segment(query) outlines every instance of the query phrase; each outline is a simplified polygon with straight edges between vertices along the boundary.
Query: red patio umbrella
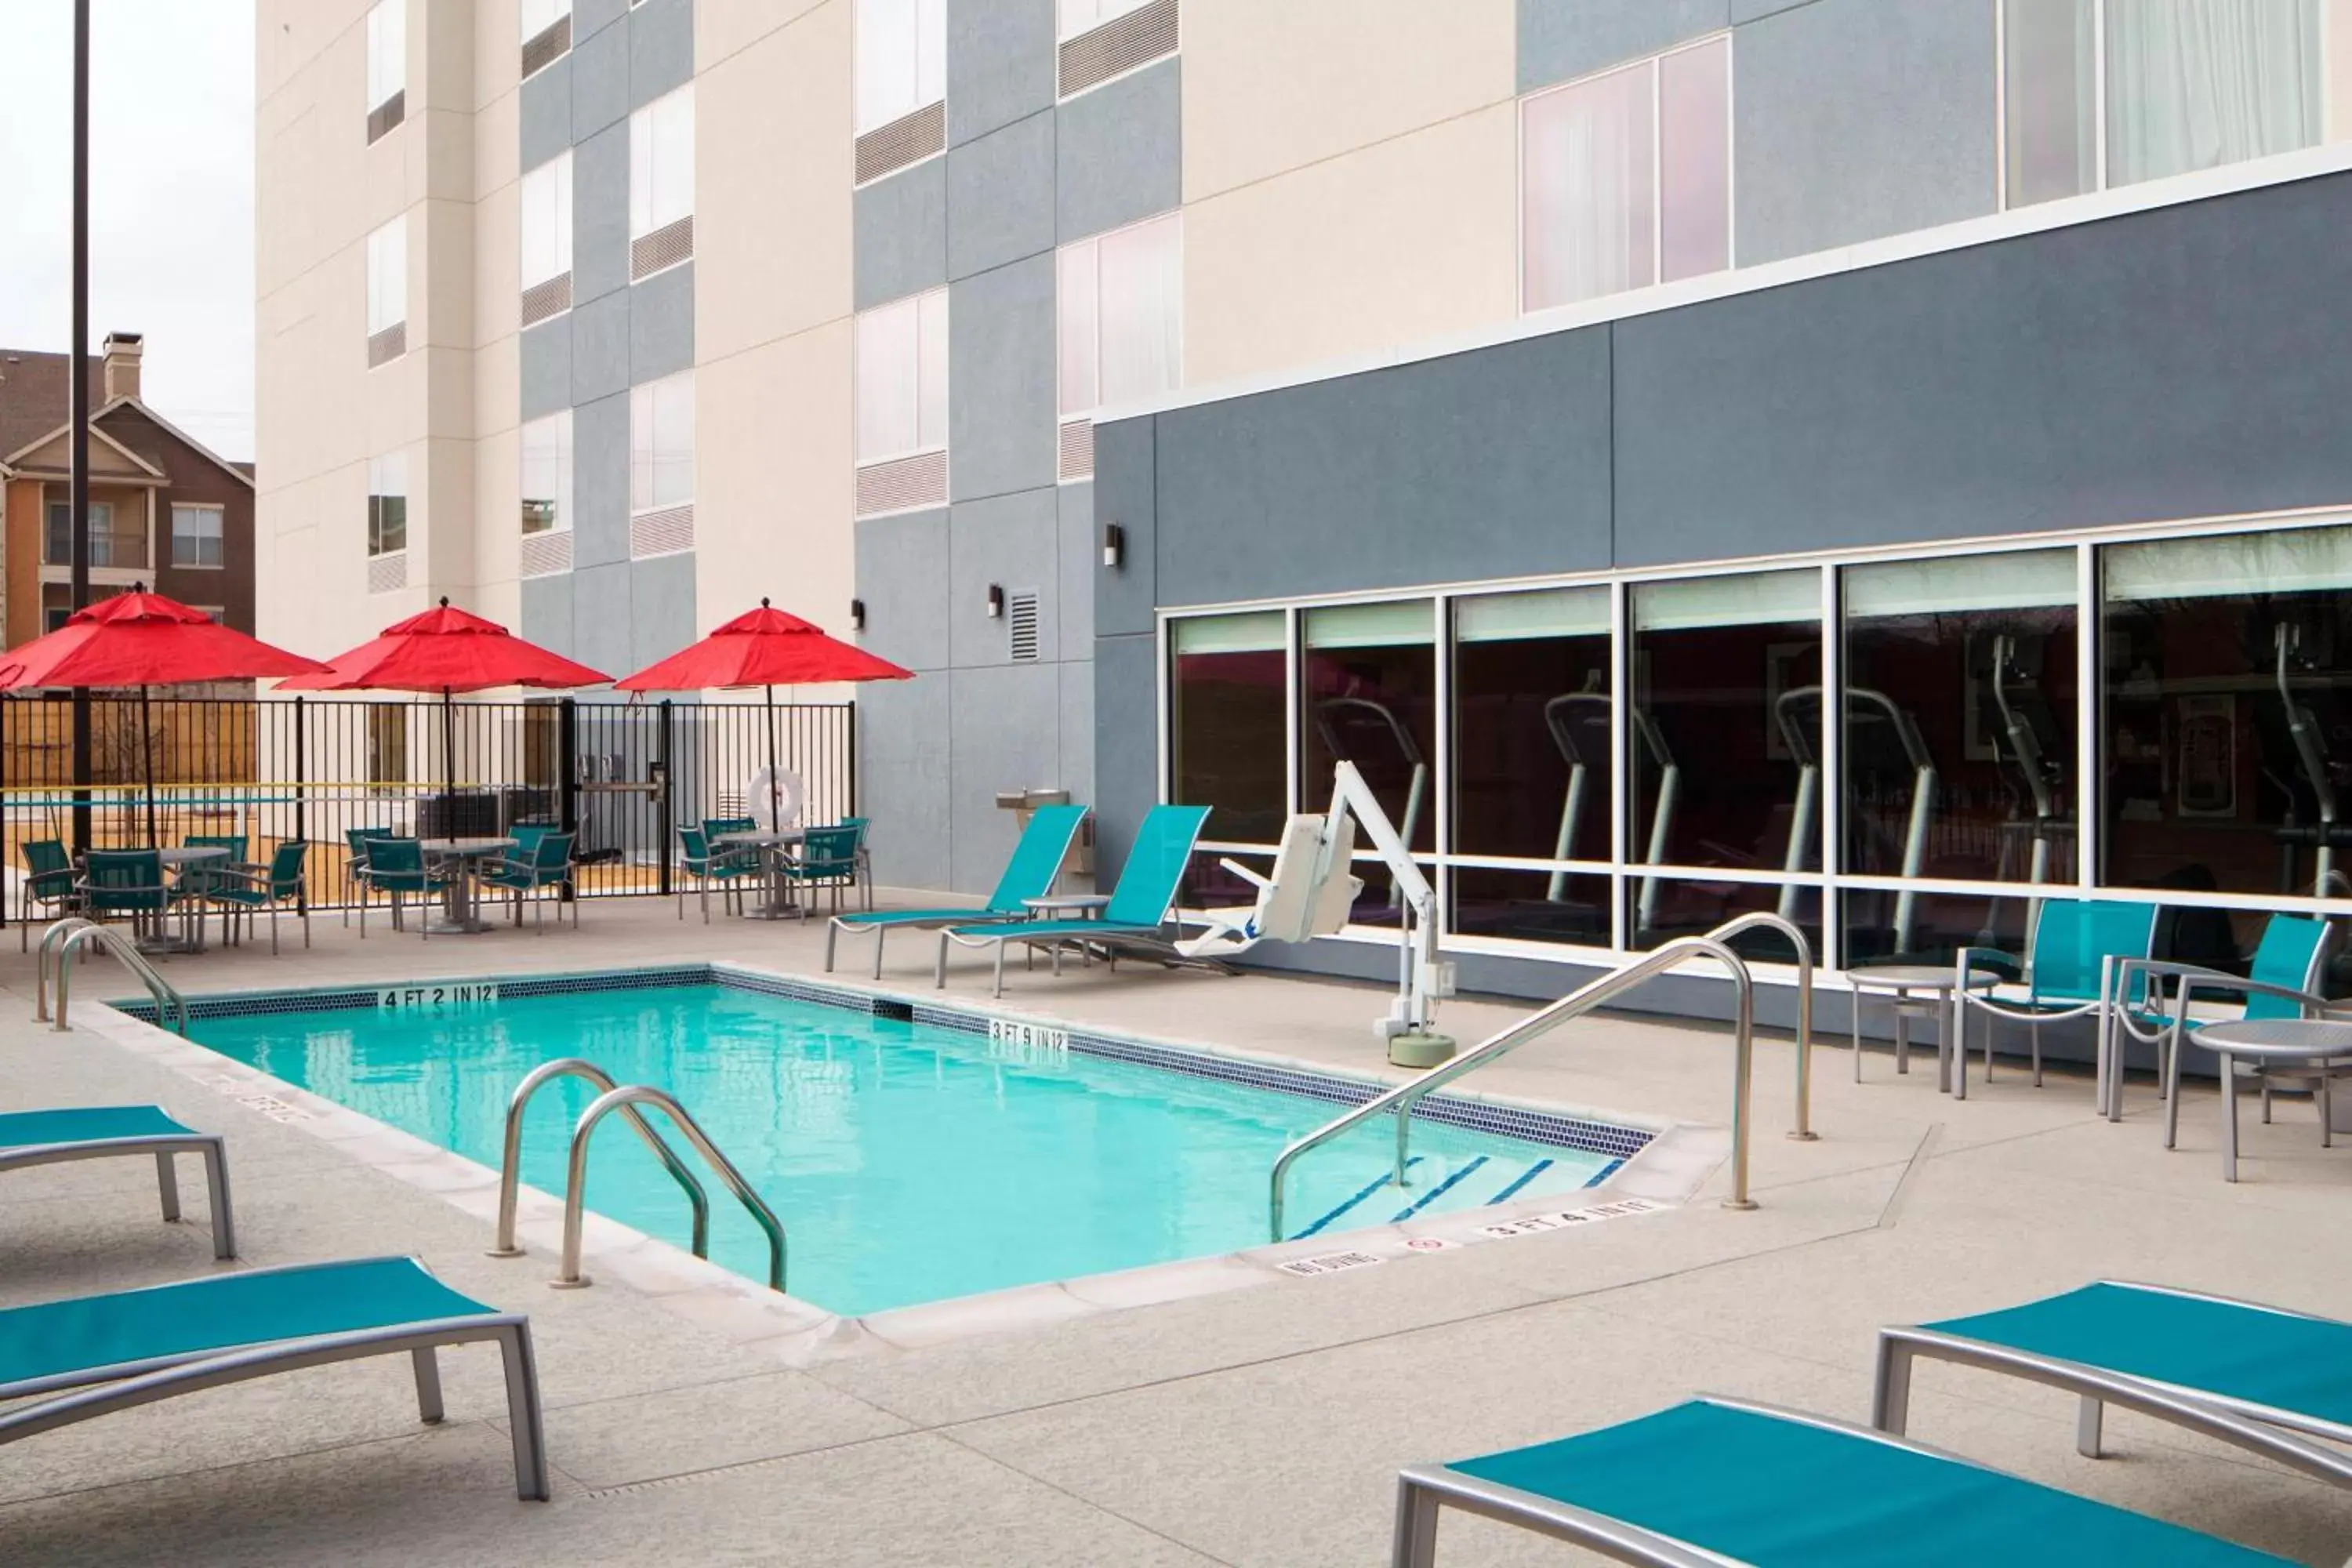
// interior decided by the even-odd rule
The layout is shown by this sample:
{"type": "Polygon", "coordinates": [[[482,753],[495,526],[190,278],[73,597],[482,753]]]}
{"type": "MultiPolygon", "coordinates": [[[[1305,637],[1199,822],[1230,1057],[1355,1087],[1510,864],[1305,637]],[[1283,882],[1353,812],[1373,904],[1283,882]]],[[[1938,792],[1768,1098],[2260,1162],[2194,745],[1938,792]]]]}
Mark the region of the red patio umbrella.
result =
{"type": "Polygon", "coordinates": [[[148,707],[149,687],[304,674],[326,668],[316,661],[274,647],[216,622],[202,611],[146,590],[142,585],[76,611],[60,628],[14,649],[0,660],[0,690],[30,688],[138,687],[141,702],[142,771],[150,841],[156,837],[156,820],[148,707]]]}
{"type": "Polygon", "coordinates": [[[445,596],[436,607],[395,623],[373,640],[331,659],[319,673],[298,676],[280,684],[280,690],[385,689],[443,694],[445,788],[454,804],[454,694],[511,686],[560,689],[604,683],[608,676],[515,636],[495,622],[454,607],[445,596]]]}
{"type": "Polygon", "coordinates": [[[777,746],[773,691],[774,686],[913,679],[913,672],[826,635],[815,625],[775,608],[763,597],[759,607],[728,621],[701,640],[614,683],[615,689],[633,691],[763,688],[765,692],[771,822],[780,818],[777,746]]]}

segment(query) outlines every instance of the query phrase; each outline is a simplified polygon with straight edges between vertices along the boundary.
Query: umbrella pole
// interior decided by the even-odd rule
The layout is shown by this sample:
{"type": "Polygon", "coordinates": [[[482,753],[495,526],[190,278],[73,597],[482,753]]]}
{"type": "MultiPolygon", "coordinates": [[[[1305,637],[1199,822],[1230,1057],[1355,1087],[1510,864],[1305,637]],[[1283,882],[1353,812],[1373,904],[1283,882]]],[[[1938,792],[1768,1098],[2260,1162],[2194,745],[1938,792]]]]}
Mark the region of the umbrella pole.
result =
{"type": "Polygon", "coordinates": [[[775,831],[782,832],[784,826],[781,819],[781,783],[779,772],[773,689],[772,684],[764,687],[766,709],[766,726],[771,798],[771,825],[775,831]]]}
{"type": "Polygon", "coordinates": [[[454,709],[453,688],[445,687],[444,704],[445,835],[451,837],[457,837],[454,744],[454,709]]]}
{"type": "Polygon", "coordinates": [[[148,836],[151,845],[162,847],[157,833],[157,820],[149,703],[149,688],[143,684],[139,687],[142,759],[142,773],[146,802],[148,836]]]}

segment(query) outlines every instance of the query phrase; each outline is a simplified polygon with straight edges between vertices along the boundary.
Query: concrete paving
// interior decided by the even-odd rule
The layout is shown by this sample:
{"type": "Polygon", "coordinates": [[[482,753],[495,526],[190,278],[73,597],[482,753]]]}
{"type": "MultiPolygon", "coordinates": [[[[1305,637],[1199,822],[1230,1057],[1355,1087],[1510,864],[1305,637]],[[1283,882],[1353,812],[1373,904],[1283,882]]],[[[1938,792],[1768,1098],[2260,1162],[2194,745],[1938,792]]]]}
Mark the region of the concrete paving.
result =
{"type": "MultiPolygon", "coordinates": [[[[1661,1213],[949,1342],[812,1362],[790,1349],[803,1321],[785,1311],[761,1335],[732,1311],[701,1311],[692,1259],[610,1233],[639,1263],[584,1291],[551,1291],[545,1208],[533,1209],[527,1261],[489,1260],[488,1196],[474,1173],[354,1118],[278,1122],[182,1048],[87,1003],[133,989],[105,960],[85,970],[71,1034],[32,1025],[30,962],[5,952],[0,975],[0,1109],[150,1100],[231,1140],[244,1266],[411,1251],[458,1289],[533,1316],[557,1499],[542,1506],[513,1500],[496,1356],[484,1349],[443,1353],[449,1420],[422,1428],[399,1361],[312,1370],[132,1411],[0,1447],[0,1563],[473,1563],[696,1562],[827,1564],[1368,1564],[1384,1561],[1397,1468],[1566,1434],[1713,1390],[1865,1418],[1874,1327],[1979,1310],[2106,1276],[2160,1279],[2352,1317],[2352,1147],[2323,1151],[2309,1105],[2284,1101],[2275,1126],[2247,1114],[2241,1184],[2221,1182],[2212,1095],[2194,1090],[2178,1152],[2163,1151],[2153,1092],[2136,1085],[2124,1126],[2094,1118],[2086,1079],[2055,1073],[2040,1091],[2008,1066],[1962,1104],[1937,1094],[1931,1052],[1904,1079],[1877,1053],[1857,1086],[1842,1041],[1815,1051],[1815,1143],[1785,1140],[1795,1053],[1785,1038],[1759,1045],[1754,1214],[1720,1208],[1721,1170],[1692,1202],[1661,1213]]],[[[2317,1563],[2352,1553],[2352,1498],[2137,1419],[2111,1417],[2111,1459],[2075,1457],[2070,1401],[2024,1385],[1927,1366],[1914,1404],[1915,1436],[2036,1478],[2317,1563]]],[[[819,928],[676,916],[666,900],[597,901],[581,928],[423,941],[319,919],[312,950],[257,945],[173,960],[166,973],[188,993],[719,959],[791,973],[819,967],[819,928]]],[[[1014,967],[1004,1010],[1380,1073],[1379,990],[1271,976],[1014,967]]],[[[184,1278],[214,1268],[194,1176],[184,1224],[158,1223],[151,1168],[121,1160],[0,1176],[0,1306],[184,1278]]],[[[1493,1093],[1664,1121],[1722,1123],[1731,1088],[1727,1032],[1616,1016],[1588,1020],[1480,1075],[1493,1093]]],[[[1483,1522],[1448,1517],[1443,1562],[1555,1564],[1577,1555],[1483,1522]]],[[[930,943],[897,942],[885,986],[930,995],[930,943]]],[[[1523,1015],[1524,1006],[1457,1001],[1444,1020],[1466,1041],[1523,1015]]],[[[987,1005],[985,964],[961,957],[952,999],[987,1005]]]]}

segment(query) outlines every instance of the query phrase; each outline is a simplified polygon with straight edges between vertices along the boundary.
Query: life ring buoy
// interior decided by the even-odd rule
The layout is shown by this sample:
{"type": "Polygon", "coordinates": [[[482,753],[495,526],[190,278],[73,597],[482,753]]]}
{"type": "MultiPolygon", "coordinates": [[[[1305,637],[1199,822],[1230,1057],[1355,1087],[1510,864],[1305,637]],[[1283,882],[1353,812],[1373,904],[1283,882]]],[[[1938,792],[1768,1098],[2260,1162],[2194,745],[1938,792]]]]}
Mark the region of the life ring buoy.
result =
{"type": "Polygon", "coordinates": [[[745,788],[749,813],[765,832],[787,832],[800,826],[805,800],[805,788],[801,775],[790,769],[761,768],[754,773],[745,788]]]}

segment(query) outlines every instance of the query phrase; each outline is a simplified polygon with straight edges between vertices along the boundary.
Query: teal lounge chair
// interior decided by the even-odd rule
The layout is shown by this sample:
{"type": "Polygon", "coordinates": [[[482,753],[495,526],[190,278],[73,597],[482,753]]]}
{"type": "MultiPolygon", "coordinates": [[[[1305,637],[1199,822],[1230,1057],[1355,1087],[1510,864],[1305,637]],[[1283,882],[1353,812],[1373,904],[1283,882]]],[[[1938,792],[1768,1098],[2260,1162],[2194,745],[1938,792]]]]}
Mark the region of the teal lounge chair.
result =
{"type": "Polygon", "coordinates": [[[1071,942],[1113,947],[1122,936],[1155,941],[1175,899],[1209,810],[1207,806],[1160,805],[1153,806],[1140,824],[1119,879],[1098,920],[1050,920],[950,927],[941,931],[934,984],[944,987],[949,944],[994,947],[994,995],[1002,997],[1005,947],[1014,942],[1048,944],[1058,956],[1061,944],[1071,942]]]}
{"type": "MultiPolygon", "coordinates": [[[[2129,993],[2114,988],[2116,965],[2127,959],[2149,959],[2160,907],[2153,903],[2049,899],[2040,902],[2030,941],[2028,960],[2020,981],[2026,994],[2004,996],[1982,988],[1978,980],[1988,974],[2007,978],[2017,972],[2013,956],[1992,950],[1963,947],[1958,953],[1953,1087],[1956,1099],[1967,1098],[1967,1020],[1971,1010],[2030,1024],[2031,1029],[2033,1086],[2042,1087],[2041,1027],[2043,1023],[2084,1016],[2098,1016],[2103,1030],[2111,998],[2131,1006],[2145,1002],[2146,975],[2134,978],[2129,993]]],[[[1991,1078],[1993,1030],[1987,1022],[1984,1055],[1987,1081],[1991,1078]]]]}
{"type": "Polygon", "coordinates": [[[1402,1473],[1393,1562],[1397,1568],[1433,1568],[1440,1509],[1450,1507],[1503,1521],[1622,1562],[1662,1568],[2052,1568],[2127,1563],[2137,1568],[2251,1568],[2284,1560],[1838,1421],[1708,1396],[1578,1436],[1447,1465],[1415,1467],[1402,1473]]]}
{"type": "Polygon", "coordinates": [[[549,1493],[540,1396],[527,1316],[497,1311],[439,1283],[414,1258],[394,1257],[227,1273],[156,1287],[0,1310],[0,1402],[53,1394],[0,1411],[0,1444],[171,1396],[300,1368],[402,1352],[410,1352],[422,1420],[436,1424],[444,1414],[436,1350],[441,1346],[491,1341],[503,1352],[518,1496],[545,1501],[549,1493]]]}
{"type": "Polygon", "coordinates": [[[2283,1431],[2352,1445],[2352,1324],[2248,1302],[2150,1285],[2105,1281],[2026,1304],[1969,1317],[1881,1331],[1873,1411],[1876,1426],[1899,1435],[1906,1429],[1912,1364],[1918,1358],[1949,1361],[2060,1388],[2080,1396],[2076,1447],[2087,1458],[2100,1458],[2103,1409],[2109,1403],[2175,1421],[2182,1405],[2250,1428],[2260,1440],[2248,1442],[2242,1430],[2183,1422],[2211,1436],[2250,1447],[2340,1486],[2352,1486],[2352,1456],[2296,1442],[2301,1456],[2278,1452],[2283,1431]]]}
{"type": "Polygon", "coordinates": [[[156,1164],[163,1220],[175,1223],[181,1216],[174,1156],[183,1152],[199,1153],[205,1163],[215,1258],[229,1259],[236,1256],[235,1226],[223,1137],[189,1129],[152,1105],[61,1108],[0,1114],[0,1173],[43,1164],[119,1156],[152,1155],[156,1164]]]}
{"type": "Polygon", "coordinates": [[[827,927],[824,970],[834,968],[836,938],[840,933],[871,931],[876,937],[874,978],[881,978],[884,942],[889,928],[935,929],[951,925],[966,925],[991,919],[1014,921],[1028,918],[1027,900],[1048,895],[1089,808],[1079,805],[1051,805],[1036,808],[986,903],[979,908],[913,910],[835,915],[827,927]]]}

